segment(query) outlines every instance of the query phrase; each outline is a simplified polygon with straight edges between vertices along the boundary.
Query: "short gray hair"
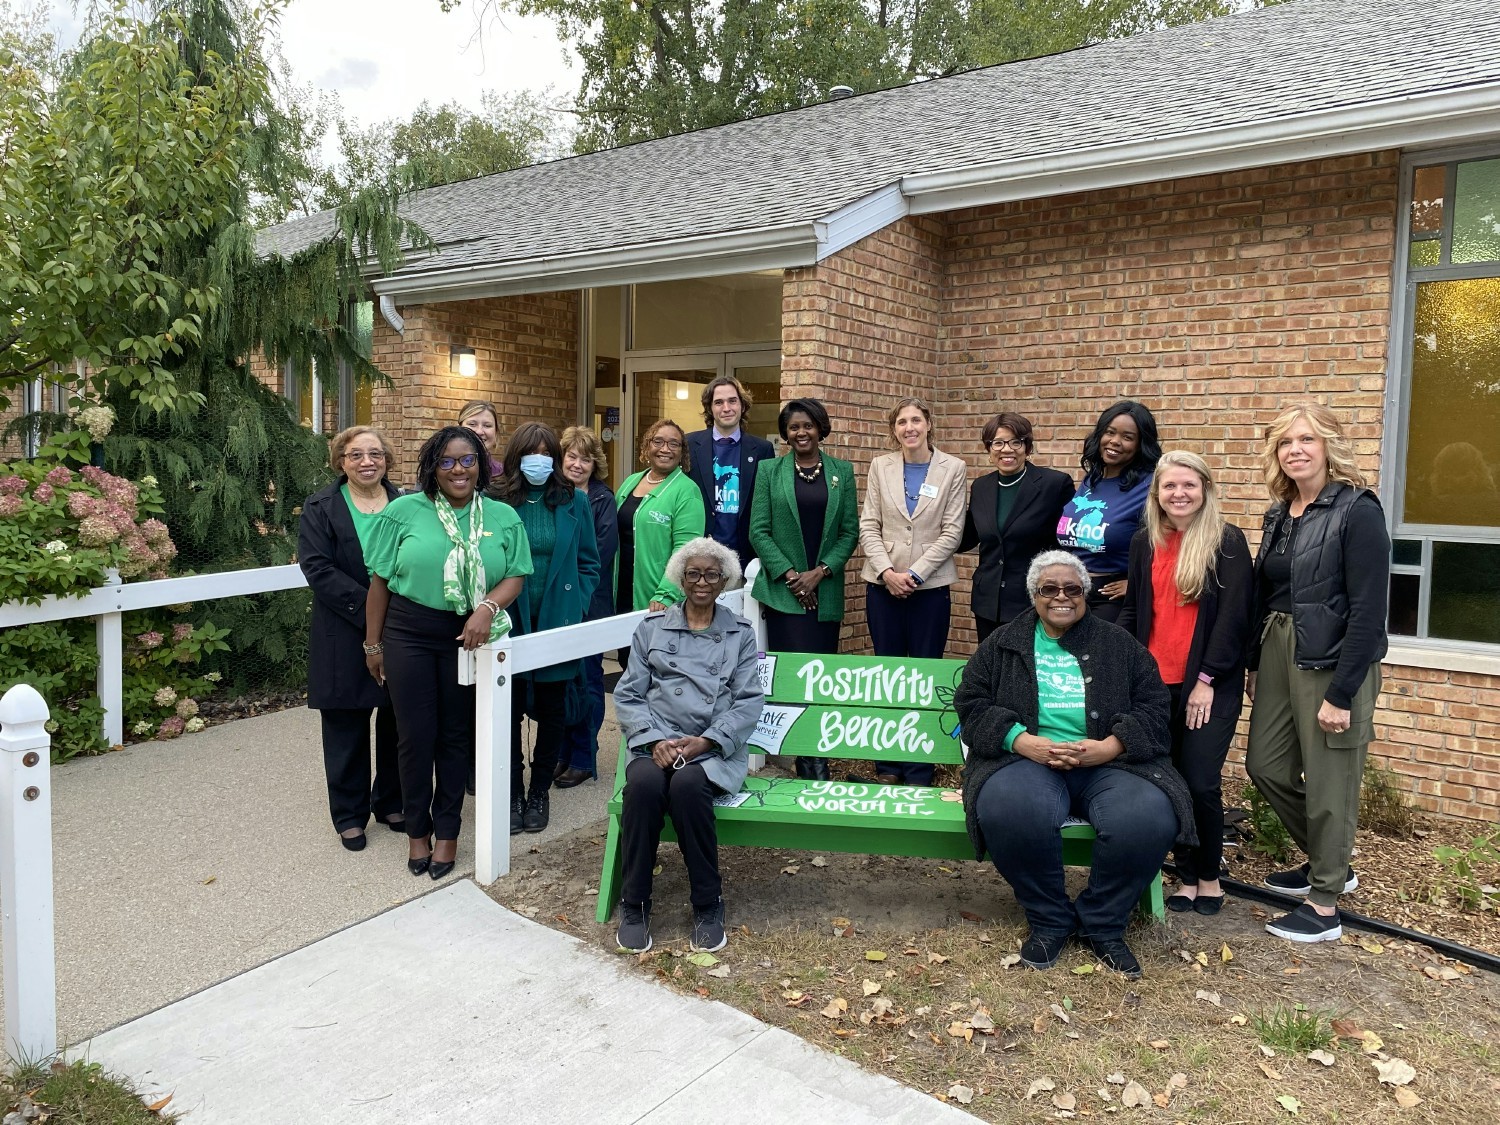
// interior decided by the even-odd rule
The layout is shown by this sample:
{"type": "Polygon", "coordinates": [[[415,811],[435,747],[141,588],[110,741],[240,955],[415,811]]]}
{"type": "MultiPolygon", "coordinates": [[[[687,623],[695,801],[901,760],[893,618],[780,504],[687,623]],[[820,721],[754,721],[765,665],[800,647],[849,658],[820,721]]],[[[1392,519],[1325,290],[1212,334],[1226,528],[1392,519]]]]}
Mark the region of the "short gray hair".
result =
{"type": "Polygon", "coordinates": [[[681,589],[685,589],[683,575],[688,559],[700,557],[709,558],[715,562],[726,578],[725,589],[736,589],[742,582],[742,569],[736,553],[709,537],[699,537],[689,541],[675,551],[669,559],[665,568],[665,577],[681,589]]]}
{"type": "Polygon", "coordinates": [[[1037,597],[1041,573],[1052,566],[1066,566],[1073,570],[1083,588],[1086,597],[1092,587],[1091,579],[1085,567],[1078,557],[1069,552],[1061,550],[1049,550],[1036,555],[1029,565],[1026,577],[1026,590],[1028,597],[1033,600],[1037,597]]]}

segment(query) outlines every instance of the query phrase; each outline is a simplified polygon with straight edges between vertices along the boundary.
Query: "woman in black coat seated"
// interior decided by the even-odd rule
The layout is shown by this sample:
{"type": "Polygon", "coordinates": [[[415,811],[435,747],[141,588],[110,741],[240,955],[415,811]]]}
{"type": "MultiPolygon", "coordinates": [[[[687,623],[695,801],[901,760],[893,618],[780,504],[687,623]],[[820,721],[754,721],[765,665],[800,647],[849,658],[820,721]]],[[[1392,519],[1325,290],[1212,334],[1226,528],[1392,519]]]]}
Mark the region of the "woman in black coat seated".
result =
{"type": "Polygon", "coordinates": [[[1030,462],[1034,447],[1032,424],[1024,415],[1004,411],[985,423],[980,441],[997,469],[973,481],[959,552],[979,548],[978,565],[973,577],[971,600],[979,642],[1031,606],[1024,586],[1027,567],[1038,552],[1058,549],[1056,530],[1062,512],[1075,490],[1068,474],[1030,462]]]}
{"type": "Polygon", "coordinates": [[[1025,580],[1034,607],[991,635],[969,661],[954,700],[968,754],[962,787],[968,827],[978,859],[988,852],[1025,912],[1031,930],[1021,949],[1022,962],[1035,969],[1051,968],[1075,933],[1111,969],[1136,978],[1142,970],[1122,937],[1133,905],[1159,869],[1172,842],[1196,843],[1188,788],[1170,763],[1167,730],[1168,694],[1149,652],[1125,631],[1088,613],[1089,575],[1076,557],[1059,549],[1036,556],[1025,580]],[[1060,828],[1069,814],[1086,818],[1098,833],[1088,885],[1074,902],[1065,888],[1060,828]]]}
{"type": "Polygon", "coordinates": [[[354,852],[366,847],[365,827],[372,812],[393,831],[404,832],[395,717],[387,691],[369,676],[362,647],[365,633],[365,600],[370,580],[362,548],[371,522],[398,493],[388,478],[394,456],[381,431],[369,426],[354,426],[339,433],[330,442],[330,458],[339,479],[305,500],[299,528],[298,560],[313,595],[308,674],[308,707],[320,711],[325,769],[332,820],[345,848],[354,852]],[[372,785],[370,713],[375,710],[375,775],[372,785]]]}

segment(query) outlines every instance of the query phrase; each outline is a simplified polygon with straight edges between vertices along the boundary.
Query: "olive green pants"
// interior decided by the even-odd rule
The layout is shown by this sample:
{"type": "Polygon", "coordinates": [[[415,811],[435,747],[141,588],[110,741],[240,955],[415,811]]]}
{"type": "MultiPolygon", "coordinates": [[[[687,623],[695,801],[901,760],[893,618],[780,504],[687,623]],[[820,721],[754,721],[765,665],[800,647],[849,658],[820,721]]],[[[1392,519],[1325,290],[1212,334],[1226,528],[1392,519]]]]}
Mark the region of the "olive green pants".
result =
{"type": "Polygon", "coordinates": [[[1362,778],[1368,744],[1373,739],[1373,713],[1380,686],[1380,663],[1373,664],[1350,706],[1351,722],[1347,732],[1324,732],[1316,718],[1333,675],[1332,670],[1307,670],[1296,667],[1294,630],[1290,615],[1272,612],[1264,630],[1249,731],[1245,770],[1309,860],[1310,901],[1320,906],[1334,906],[1344,886],[1355,840],[1362,778]]]}

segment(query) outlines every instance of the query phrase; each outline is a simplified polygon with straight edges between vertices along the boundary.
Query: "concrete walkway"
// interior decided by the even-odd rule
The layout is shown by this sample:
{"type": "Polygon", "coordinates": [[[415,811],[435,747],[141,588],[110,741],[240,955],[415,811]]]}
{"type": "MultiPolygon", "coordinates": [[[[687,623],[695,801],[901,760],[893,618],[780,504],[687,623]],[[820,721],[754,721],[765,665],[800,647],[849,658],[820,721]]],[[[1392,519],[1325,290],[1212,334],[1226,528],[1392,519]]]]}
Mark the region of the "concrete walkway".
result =
{"type": "Polygon", "coordinates": [[[172,1109],[198,1125],[264,1125],[269,1122],[388,1123],[480,1122],[693,1125],[708,1121],[754,1125],[811,1121],[856,1125],[867,1122],[953,1125],[978,1120],[721,1004],[684,997],[626,969],[619,960],[507,911],[471,883],[462,881],[93,1039],[84,1049],[92,1059],[133,1078],[150,1097],[173,1093],[172,1109]]]}

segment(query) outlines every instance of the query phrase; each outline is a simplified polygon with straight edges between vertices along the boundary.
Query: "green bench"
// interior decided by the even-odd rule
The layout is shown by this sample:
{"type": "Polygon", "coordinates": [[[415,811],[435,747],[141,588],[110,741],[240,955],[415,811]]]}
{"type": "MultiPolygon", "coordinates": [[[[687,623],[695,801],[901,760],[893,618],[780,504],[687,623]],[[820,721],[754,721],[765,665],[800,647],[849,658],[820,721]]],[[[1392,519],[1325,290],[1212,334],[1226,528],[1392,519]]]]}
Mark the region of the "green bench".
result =
{"type": "MultiPolygon", "coordinates": [[[[762,660],[761,675],[766,700],[751,750],[782,756],[961,765],[964,759],[952,700],[964,669],[964,661],[773,653],[762,660]]],[[[716,812],[719,845],[970,860],[974,859],[959,791],[929,787],[749,776],[739,793],[719,797],[716,812]]],[[[619,899],[621,878],[620,822],[628,749],[622,744],[614,792],[608,806],[609,821],[596,918],[607,923],[619,899]]],[[[1090,866],[1095,832],[1087,823],[1071,820],[1062,828],[1064,865],[1090,866]]],[[[1165,919],[1160,875],[1141,896],[1140,911],[1158,920],[1165,919]]],[[[669,818],[663,827],[663,841],[676,840],[669,818]]]]}

